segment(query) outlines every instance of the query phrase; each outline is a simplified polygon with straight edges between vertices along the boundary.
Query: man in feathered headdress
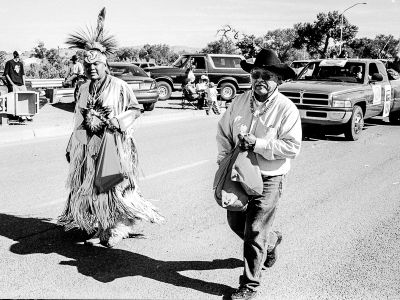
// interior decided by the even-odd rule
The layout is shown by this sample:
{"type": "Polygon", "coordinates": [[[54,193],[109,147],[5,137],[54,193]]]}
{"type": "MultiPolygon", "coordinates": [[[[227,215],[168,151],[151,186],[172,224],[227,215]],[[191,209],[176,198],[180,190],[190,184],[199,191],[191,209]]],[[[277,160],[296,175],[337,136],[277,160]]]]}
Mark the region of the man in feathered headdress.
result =
{"type": "MultiPolygon", "coordinates": [[[[59,218],[59,224],[64,225],[66,229],[79,228],[91,233],[96,231],[101,243],[106,246],[111,247],[133,232],[133,226],[136,219],[143,219],[152,222],[161,222],[163,218],[152,204],[144,199],[139,189],[137,181],[137,152],[133,135],[133,125],[140,112],[137,100],[131,88],[123,81],[108,74],[107,55],[115,50],[116,42],[113,36],[108,36],[104,31],[105,7],[100,12],[96,29],[71,35],[67,41],[71,48],[85,49],[84,67],[86,74],[90,81],[80,87],[76,97],[75,122],[74,129],[67,147],[66,157],[70,164],[67,186],[70,192],[64,212],[59,218]],[[107,187],[99,183],[98,177],[100,162],[100,150],[102,143],[111,133],[112,147],[117,147],[117,154],[123,174],[118,182],[107,187]]],[[[102,162],[107,163],[108,158],[104,155],[102,162]]],[[[108,162],[113,166],[114,162],[108,162]]]]}

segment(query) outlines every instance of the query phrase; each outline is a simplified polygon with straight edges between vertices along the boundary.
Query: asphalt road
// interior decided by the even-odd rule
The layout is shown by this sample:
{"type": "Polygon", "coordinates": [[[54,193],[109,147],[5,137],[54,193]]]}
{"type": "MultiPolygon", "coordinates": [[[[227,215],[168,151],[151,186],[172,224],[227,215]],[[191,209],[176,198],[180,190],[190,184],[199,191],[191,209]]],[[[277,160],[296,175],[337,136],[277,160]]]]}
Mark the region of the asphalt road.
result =
{"type": "MultiPolygon", "coordinates": [[[[206,119],[182,120],[160,124],[155,123],[138,129],[137,136],[142,172],[141,186],[145,196],[158,206],[168,221],[163,225],[138,224],[137,237],[125,240],[114,249],[87,246],[75,242],[77,237],[63,232],[53,223],[62,209],[66,194],[64,187],[67,169],[64,153],[67,137],[39,140],[10,145],[0,146],[0,292],[1,298],[103,298],[164,299],[221,299],[221,294],[238,285],[238,278],[242,271],[241,243],[228,228],[225,218],[225,211],[214,202],[211,188],[216,165],[215,131],[218,117],[212,116],[206,119]]],[[[400,299],[400,293],[400,218],[399,194],[400,188],[400,127],[390,126],[378,119],[368,123],[359,142],[346,142],[342,136],[321,136],[304,140],[300,156],[294,161],[285,185],[275,224],[285,235],[279,250],[279,260],[273,268],[264,272],[260,299],[400,299]]]]}

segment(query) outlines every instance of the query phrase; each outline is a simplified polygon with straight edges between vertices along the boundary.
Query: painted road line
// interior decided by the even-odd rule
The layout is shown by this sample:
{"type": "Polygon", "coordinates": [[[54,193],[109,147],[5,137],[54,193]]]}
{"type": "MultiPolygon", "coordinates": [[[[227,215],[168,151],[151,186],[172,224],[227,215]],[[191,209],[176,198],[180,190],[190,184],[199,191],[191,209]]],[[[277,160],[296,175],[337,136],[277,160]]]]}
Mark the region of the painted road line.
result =
{"type": "Polygon", "coordinates": [[[172,173],[180,171],[201,165],[206,163],[210,161],[211,160],[203,160],[190,164],[186,165],[171,169],[160,172],[147,176],[145,176],[138,179],[142,181],[147,180],[155,178],[172,173]]]}
{"type": "MultiPolygon", "coordinates": [[[[139,178],[140,181],[143,181],[153,179],[159,177],[176,172],[177,172],[185,170],[199,166],[209,162],[211,160],[204,160],[193,163],[170,169],[160,172],[156,173],[143,177],[139,178]]],[[[41,208],[54,205],[57,205],[66,201],[66,197],[64,198],[55,200],[37,205],[33,206],[36,208],[41,208]]]]}

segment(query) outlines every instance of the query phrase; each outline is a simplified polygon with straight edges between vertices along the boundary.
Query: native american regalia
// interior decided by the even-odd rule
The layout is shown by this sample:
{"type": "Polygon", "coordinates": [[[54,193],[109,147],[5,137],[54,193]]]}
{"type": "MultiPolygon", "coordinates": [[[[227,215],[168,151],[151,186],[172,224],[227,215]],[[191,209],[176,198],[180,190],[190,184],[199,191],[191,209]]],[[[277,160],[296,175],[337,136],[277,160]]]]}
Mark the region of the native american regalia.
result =
{"type": "Polygon", "coordinates": [[[100,233],[100,239],[106,239],[113,234],[122,234],[124,238],[131,232],[134,219],[141,219],[158,223],[163,219],[152,204],[144,199],[139,189],[137,181],[137,152],[133,132],[133,127],[135,119],[140,112],[136,98],[132,91],[125,82],[108,74],[98,95],[94,96],[89,93],[89,83],[82,85],[78,93],[75,114],[75,123],[73,132],[66,151],[70,153],[70,167],[67,182],[67,187],[70,192],[64,212],[59,218],[59,223],[69,229],[77,227],[85,230],[90,233],[98,229],[100,233]],[[116,138],[116,143],[125,179],[109,191],[105,193],[99,193],[94,184],[96,161],[106,125],[100,119],[108,119],[116,117],[120,125],[120,132],[115,132],[116,138]]]}
{"type": "MultiPolygon", "coordinates": [[[[80,87],[76,98],[75,119],[75,125],[67,149],[70,159],[70,167],[67,182],[67,187],[70,192],[64,211],[59,218],[59,224],[64,225],[66,229],[79,228],[85,230],[90,233],[96,231],[101,243],[107,246],[113,246],[132,232],[135,219],[141,219],[157,223],[161,222],[163,218],[152,204],[144,199],[139,189],[137,177],[137,152],[133,132],[134,121],[140,113],[137,100],[133,92],[125,82],[112,76],[106,74],[102,79],[94,79],[80,87]],[[124,180],[106,192],[100,192],[95,184],[96,164],[99,159],[99,151],[105,130],[114,130],[117,157],[120,159],[124,180]],[[114,125],[110,126],[110,120],[116,118],[120,127],[117,131],[114,125]]],[[[115,38],[104,31],[105,7],[98,14],[97,28],[71,34],[66,42],[72,48],[85,50],[85,63],[91,66],[96,63],[101,63],[107,66],[107,55],[114,52],[117,44],[115,38]]]]}

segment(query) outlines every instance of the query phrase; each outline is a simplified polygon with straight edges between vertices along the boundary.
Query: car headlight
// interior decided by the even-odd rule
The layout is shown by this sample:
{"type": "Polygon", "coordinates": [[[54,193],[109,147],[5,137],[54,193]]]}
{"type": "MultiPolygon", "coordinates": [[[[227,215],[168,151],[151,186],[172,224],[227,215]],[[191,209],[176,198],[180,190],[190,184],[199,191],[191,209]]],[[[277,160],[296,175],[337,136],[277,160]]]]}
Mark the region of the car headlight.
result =
{"type": "Polygon", "coordinates": [[[351,108],[352,106],[351,101],[347,100],[333,100],[332,103],[332,107],[341,108],[351,108]]]}
{"type": "Polygon", "coordinates": [[[157,86],[156,81],[153,81],[151,84],[150,89],[154,89],[158,87],[157,86]]]}

